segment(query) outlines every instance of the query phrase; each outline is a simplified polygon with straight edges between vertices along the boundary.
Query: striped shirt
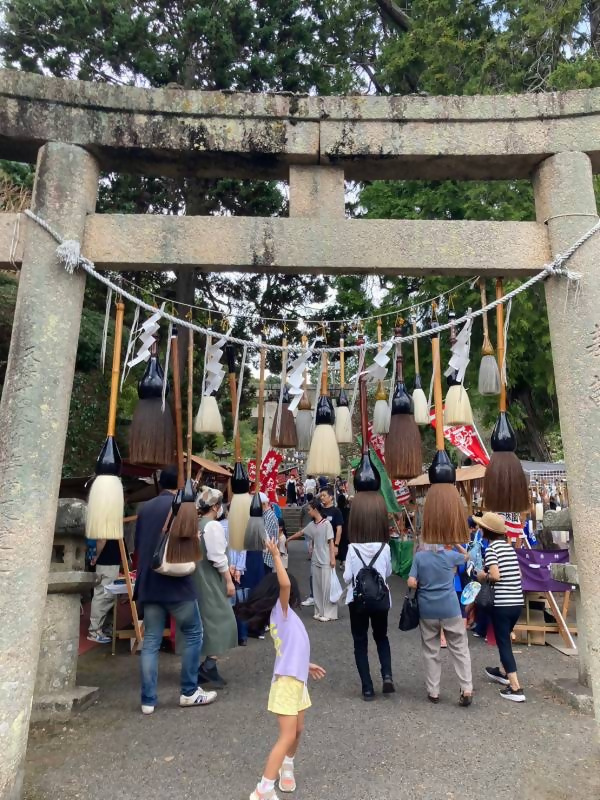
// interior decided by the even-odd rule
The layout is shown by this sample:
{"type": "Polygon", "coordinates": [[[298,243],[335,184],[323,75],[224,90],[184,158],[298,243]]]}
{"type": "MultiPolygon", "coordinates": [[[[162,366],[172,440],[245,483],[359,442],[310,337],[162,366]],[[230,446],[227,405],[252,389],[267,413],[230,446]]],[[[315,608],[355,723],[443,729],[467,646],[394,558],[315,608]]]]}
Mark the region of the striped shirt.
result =
{"type": "Polygon", "coordinates": [[[485,556],[485,566],[488,568],[496,564],[500,573],[500,580],[494,584],[495,592],[494,606],[521,606],[524,602],[520,568],[516,553],[512,545],[504,541],[499,540],[491,543],[487,549],[485,556]]]}

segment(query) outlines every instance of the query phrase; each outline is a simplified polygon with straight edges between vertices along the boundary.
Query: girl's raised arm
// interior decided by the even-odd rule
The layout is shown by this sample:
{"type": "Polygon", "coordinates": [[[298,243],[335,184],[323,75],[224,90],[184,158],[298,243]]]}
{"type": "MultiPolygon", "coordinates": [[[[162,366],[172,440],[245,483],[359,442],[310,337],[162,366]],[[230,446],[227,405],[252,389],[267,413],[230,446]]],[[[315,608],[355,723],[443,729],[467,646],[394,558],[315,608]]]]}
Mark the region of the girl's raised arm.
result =
{"type": "Polygon", "coordinates": [[[279,598],[283,612],[286,614],[289,606],[291,587],[291,583],[286,570],[282,562],[277,543],[271,540],[267,540],[266,544],[266,548],[273,558],[275,570],[278,580],[280,589],[279,598]]]}

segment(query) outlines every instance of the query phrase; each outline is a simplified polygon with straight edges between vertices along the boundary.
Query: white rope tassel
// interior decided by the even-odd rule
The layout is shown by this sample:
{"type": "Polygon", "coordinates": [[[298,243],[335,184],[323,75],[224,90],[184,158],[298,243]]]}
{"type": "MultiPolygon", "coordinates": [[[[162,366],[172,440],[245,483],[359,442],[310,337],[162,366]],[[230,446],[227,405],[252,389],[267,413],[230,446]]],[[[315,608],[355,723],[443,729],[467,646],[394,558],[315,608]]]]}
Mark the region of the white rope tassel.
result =
{"type": "Polygon", "coordinates": [[[140,312],[140,307],[136,306],[132,323],[130,330],[130,333],[123,365],[120,384],[120,391],[122,391],[124,382],[130,370],[129,363],[131,354],[133,350],[134,342],[137,337],[140,312]]]}
{"type": "Polygon", "coordinates": [[[162,404],[161,408],[164,413],[166,404],[166,396],[168,381],[168,371],[170,359],[172,334],[173,330],[173,323],[170,321],[168,329],[167,346],[165,360],[164,373],[162,391],[162,404]]]}
{"type": "Polygon", "coordinates": [[[350,407],[350,416],[353,417],[356,401],[358,396],[359,378],[363,371],[365,359],[365,349],[364,345],[361,345],[359,351],[358,369],[355,377],[352,397],[350,407]]]}
{"type": "MultiPolygon", "coordinates": [[[[392,367],[392,372],[390,380],[390,384],[388,400],[388,405],[390,409],[391,409],[395,388],[396,379],[397,371],[397,361],[394,357],[392,367]]],[[[396,353],[400,345],[398,343],[396,346],[396,353]]]]}
{"type": "Polygon", "coordinates": [[[75,240],[65,240],[57,247],[56,252],[57,257],[69,274],[73,274],[79,264],[81,259],[80,246],[79,242],[75,240]]]}
{"type": "Polygon", "coordinates": [[[104,373],[108,331],[110,317],[112,296],[113,292],[110,286],[107,293],[106,302],[105,317],[103,330],[101,352],[100,356],[102,372],[104,373]]]}
{"type": "Polygon", "coordinates": [[[280,437],[280,433],[282,414],[282,407],[287,375],[287,368],[288,352],[286,348],[282,354],[282,364],[281,381],[276,422],[276,440],[278,441],[280,437]]]}
{"type": "Polygon", "coordinates": [[[233,440],[236,437],[239,425],[239,416],[241,399],[244,379],[244,375],[247,357],[248,348],[244,345],[237,390],[237,396],[235,412],[235,416],[233,430],[233,440]]]}

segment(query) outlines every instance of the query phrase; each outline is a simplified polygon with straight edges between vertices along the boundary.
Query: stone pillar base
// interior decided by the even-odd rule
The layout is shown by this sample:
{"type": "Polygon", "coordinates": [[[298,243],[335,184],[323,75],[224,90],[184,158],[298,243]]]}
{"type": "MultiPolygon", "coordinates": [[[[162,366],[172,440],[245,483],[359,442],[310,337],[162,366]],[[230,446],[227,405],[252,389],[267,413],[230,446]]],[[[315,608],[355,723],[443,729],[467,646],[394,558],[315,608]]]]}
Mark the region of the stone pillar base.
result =
{"type": "Polygon", "coordinates": [[[545,680],[544,685],[552,694],[575,709],[584,714],[594,716],[594,702],[592,693],[590,689],[584,686],[574,679],[566,678],[551,680],[545,680]]]}
{"type": "Polygon", "coordinates": [[[54,722],[67,722],[74,711],[82,711],[98,699],[99,693],[99,687],[94,687],[78,686],[44,696],[36,696],[32,706],[31,717],[31,723],[54,722]]]}

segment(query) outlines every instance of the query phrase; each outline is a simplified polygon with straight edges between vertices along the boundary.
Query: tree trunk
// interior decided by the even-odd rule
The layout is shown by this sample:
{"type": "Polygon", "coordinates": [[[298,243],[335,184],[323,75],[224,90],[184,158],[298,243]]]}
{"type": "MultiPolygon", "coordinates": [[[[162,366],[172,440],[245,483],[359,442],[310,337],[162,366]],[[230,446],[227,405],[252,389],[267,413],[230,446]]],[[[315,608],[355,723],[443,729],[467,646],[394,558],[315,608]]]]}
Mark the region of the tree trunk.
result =
{"type": "Polygon", "coordinates": [[[600,2],[593,0],[588,5],[589,13],[590,35],[590,46],[593,52],[597,57],[600,52],[600,2]]]}
{"type": "Polygon", "coordinates": [[[526,388],[511,393],[512,400],[520,402],[525,410],[526,413],[525,418],[526,442],[533,460],[542,461],[551,461],[552,457],[547,444],[539,422],[539,418],[535,409],[530,389],[526,388]]]}

